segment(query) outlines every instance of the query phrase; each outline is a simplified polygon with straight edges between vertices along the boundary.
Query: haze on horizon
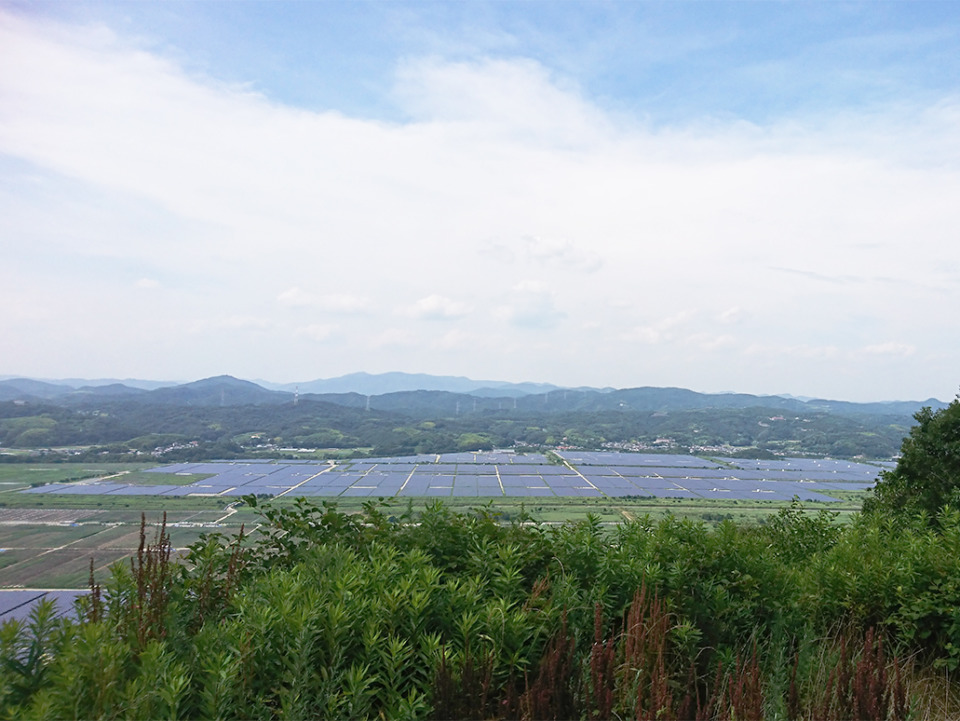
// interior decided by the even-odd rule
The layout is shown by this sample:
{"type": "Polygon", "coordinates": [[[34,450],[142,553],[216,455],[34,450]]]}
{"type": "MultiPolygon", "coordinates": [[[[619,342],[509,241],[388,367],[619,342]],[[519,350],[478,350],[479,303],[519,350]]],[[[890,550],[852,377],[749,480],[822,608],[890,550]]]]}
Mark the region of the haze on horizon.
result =
{"type": "Polygon", "coordinates": [[[956,3],[589,3],[17,2],[0,3],[0,374],[39,377],[195,379],[222,374],[284,382],[393,371],[575,386],[678,386],[704,392],[780,393],[858,401],[954,397],[960,377],[960,10],[956,3]]]}

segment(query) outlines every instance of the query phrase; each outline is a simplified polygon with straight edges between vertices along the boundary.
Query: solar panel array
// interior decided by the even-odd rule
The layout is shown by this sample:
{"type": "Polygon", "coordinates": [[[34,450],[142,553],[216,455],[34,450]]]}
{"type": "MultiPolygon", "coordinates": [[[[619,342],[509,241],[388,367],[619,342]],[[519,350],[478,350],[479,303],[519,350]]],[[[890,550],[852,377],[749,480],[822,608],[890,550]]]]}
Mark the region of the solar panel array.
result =
{"type": "Polygon", "coordinates": [[[58,591],[30,590],[5,590],[0,590],[0,625],[9,620],[27,621],[32,610],[43,600],[51,601],[55,604],[54,617],[59,617],[67,615],[74,615],[74,601],[78,596],[86,595],[87,591],[62,590],[58,591]]]}
{"type": "Polygon", "coordinates": [[[119,476],[109,480],[54,484],[28,489],[23,493],[194,496],[286,495],[312,497],[414,496],[419,497],[500,497],[505,496],[642,497],[763,500],[837,501],[828,492],[867,489],[873,485],[881,468],[877,465],[824,459],[801,459],[753,460],[729,458],[706,459],[688,455],[639,454],[610,452],[560,452],[563,464],[552,462],[544,455],[497,451],[322,462],[224,461],[205,463],[178,463],[150,470],[167,474],[183,474],[186,481],[195,474],[213,475],[180,485],[160,484],[154,486],[125,484],[119,476]]]}

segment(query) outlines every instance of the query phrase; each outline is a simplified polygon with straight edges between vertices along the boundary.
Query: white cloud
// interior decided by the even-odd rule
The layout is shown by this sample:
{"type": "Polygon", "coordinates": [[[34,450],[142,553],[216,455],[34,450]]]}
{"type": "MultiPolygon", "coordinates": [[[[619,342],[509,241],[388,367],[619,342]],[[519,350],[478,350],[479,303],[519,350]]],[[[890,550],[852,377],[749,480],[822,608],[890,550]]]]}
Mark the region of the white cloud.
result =
{"type": "Polygon", "coordinates": [[[744,355],[751,356],[751,355],[771,357],[788,358],[799,360],[827,360],[837,358],[842,354],[842,350],[835,345],[814,345],[806,344],[784,345],[775,345],[755,343],[747,346],[744,350],[744,355]]]}
{"type": "Polygon", "coordinates": [[[416,118],[425,121],[465,125],[485,135],[493,134],[540,144],[555,144],[577,147],[602,141],[611,128],[609,118],[584,100],[575,86],[562,78],[554,76],[538,62],[525,59],[482,59],[470,62],[450,62],[437,58],[407,60],[399,69],[395,95],[402,106],[416,118]]]}
{"type": "Polygon", "coordinates": [[[481,243],[479,250],[480,255],[501,263],[512,263],[518,261],[535,266],[545,265],[564,268],[579,273],[594,273],[603,266],[603,260],[598,254],[578,247],[568,240],[548,239],[527,235],[519,238],[511,243],[486,240],[481,243]]]}
{"type": "Polygon", "coordinates": [[[269,318],[261,316],[239,315],[232,315],[213,323],[213,325],[231,329],[262,330],[270,328],[274,325],[273,321],[269,318]]]}
{"type": "Polygon", "coordinates": [[[636,326],[620,334],[621,340],[638,341],[646,344],[653,345],[672,342],[683,337],[679,331],[690,323],[696,314],[692,311],[686,310],[658,320],[651,324],[636,326]]]}
{"type": "Polygon", "coordinates": [[[151,290],[160,288],[162,285],[159,281],[149,278],[140,278],[135,284],[136,287],[140,289],[151,290]]]}
{"type": "Polygon", "coordinates": [[[736,347],[737,341],[735,337],[729,334],[695,333],[684,339],[685,343],[694,346],[703,351],[712,351],[724,349],[732,349],[736,347]]]}
{"type": "Polygon", "coordinates": [[[525,279],[519,282],[513,287],[513,291],[518,294],[524,294],[532,296],[545,296],[550,294],[549,288],[545,282],[539,280],[525,279]]]}
{"type": "Polygon", "coordinates": [[[318,342],[325,342],[331,340],[337,333],[339,329],[337,325],[331,324],[312,324],[299,327],[294,331],[296,335],[318,342]]]}
{"type": "Polygon", "coordinates": [[[431,347],[444,351],[465,350],[470,350],[477,347],[477,345],[484,342],[483,338],[479,338],[474,334],[455,328],[445,333],[431,342],[431,347]]]}
{"type": "Polygon", "coordinates": [[[310,306],[316,304],[317,298],[313,295],[304,291],[298,287],[291,287],[278,295],[277,300],[281,305],[293,307],[301,307],[310,306]]]}
{"type": "Polygon", "coordinates": [[[277,302],[284,306],[296,308],[313,308],[337,314],[348,314],[363,313],[372,309],[372,301],[368,298],[347,294],[320,294],[305,291],[295,285],[277,296],[277,302]]]}
{"type": "Polygon", "coordinates": [[[746,314],[740,307],[735,306],[722,311],[718,316],[718,321],[723,324],[735,324],[741,321],[746,314]]]}
{"type": "Polygon", "coordinates": [[[422,298],[403,310],[404,314],[413,318],[431,320],[449,320],[461,318],[469,314],[473,310],[469,304],[436,294],[433,294],[422,298]]]}
{"type": "MultiPolygon", "coordinates": [[[[953,236],[960,225],[960,130],[956,98],[871,114],[796,118],[763,126],[723,119],[652,128],[639,119],[611,115],[572,83],[529,58],[408,59],[397,71],[393,96],[406,120],[392,123],[286,107],[247,90],[192,76],[175,63],[101,26],[69,26],[0,10],[0,63],[17,71],[0,73],[0,237],[23,239],[4,247],[0,333],[14,340],[18,370],[76,358],[77,339],[64,332],[78,317],[97,318],[105,333],[156,313],[156,294],[139,292],[164,279],[164,331],[173,345],[193,328],[207,332],[228,307],[237,315],[208,339],[210,359],[243,356],[259,377],[309,375],[316,361],[296,352],[296,338],[340,338],[328,361],[346,371],[369,367],[371,348],[404,348],[408,370],[460,374],[467,369],[440,365],[431,349],[470,343],[419,324],[383,330],[403,318],[470,319],[470,333],[497,341],[477,344],[455,358],[481,375],[625,386],[676,368],[678,386],[718,374],[715,354],[741,349],[738,363],[716,382],[730,388],[756,391],[757,364],[770,363],[772,392],[785,391],[786,358],[809,364],[812,384],[833,373],[848,379],[863,357],[898,357],[932,389],[919,395],[953,395],[957,363],[960,249],[953,236]],[[270,339],[253,349],[231,330],[257,329],[270,339]],[[938,353],[946,358],[933,374],[921,361],[938,353]],[[613,341],[624,356],[606,359],[599,351],[613,341]],[[139,281],[117,272],[136,267],[139,281]]],[[[888,397],[899,395],[864,376],[843,392],[888,397]]],[[[165,370],[161,354],[142,361],[144,374],[184,377],[165,370]]],[[[49,375],[76,375],[67,366],[49,375]]]]}
{"type": "Polygon", "coordinates": [[[376,350],[388,348],[405,348],[415,345],[416,340],[412,333],[404,329],[392,328],[376,334],[367,339],[369,347],[376,350]]]}
{"type": "Polygon", "coordinates": [[[863,351],[868,354],[886,356],[908,356],[913,355],[916,351],[916,347],[910,344],[894,342],[883,343],[870,345],[863,348],[863,351]]]}
{"type": "Polygon", "coordinates": [[[317,305],[320,309],[335,313],[352,314],[367,313],[373,309],[374,304],[372,300],[365,297],[347,294],[329,294],[318,297],[317,301],[317,305]]]}
{"type": "Polygon", "coordinates": [[[568,315],[556,306],[553,293],[543,281],[525,279],[515,285],[510,296],[510,303],[499,308],[496,315],[519,328],[535,330],[546,330],[556,328],[568,315]]]}
{"type": "Polygon", "coordinates": [[[622,340],[635,341],[650,345],[655,345],[661,342],[662,338],[662,333],[658,329],[648,326],[640,326],[621,333],[620,337],[622,340]]]}

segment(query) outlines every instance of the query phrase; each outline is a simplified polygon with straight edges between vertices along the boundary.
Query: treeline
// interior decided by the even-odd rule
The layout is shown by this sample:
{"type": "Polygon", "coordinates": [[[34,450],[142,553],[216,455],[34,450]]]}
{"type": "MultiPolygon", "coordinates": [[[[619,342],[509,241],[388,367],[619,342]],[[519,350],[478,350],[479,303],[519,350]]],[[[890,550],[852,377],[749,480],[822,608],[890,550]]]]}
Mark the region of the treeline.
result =
{"type": "Polygon", "coordinates": [[[666,451],[715,446],[749,447],[770,452],[834,456],[883,458],[893,456],[909,426],[909,417],[813,413],[803,416],[785,416],[775,409],[705,409],[664,412],[626,411],[537,413],[508,410],[465,411],[455,416],[411,416],[398,411],[368,410],[303,399],[299,404],[248,405],[216,407],[149,405],[132,401],[105,402],[94,409],[76,409],[56,405],[0,403],[0,446],[15,448],[44,448],[68,446],[96,446],[91,455],[111,454],[117,458],[170,445],[194,443],[196,447],[176,449],[168,458],[182,460],[249,455],[252,449],[265,446],[305,448],[369,448],[374,456],[490,449],[496,447],[569,445],[596,449],[611,444],[661,444],[666,451]]]}

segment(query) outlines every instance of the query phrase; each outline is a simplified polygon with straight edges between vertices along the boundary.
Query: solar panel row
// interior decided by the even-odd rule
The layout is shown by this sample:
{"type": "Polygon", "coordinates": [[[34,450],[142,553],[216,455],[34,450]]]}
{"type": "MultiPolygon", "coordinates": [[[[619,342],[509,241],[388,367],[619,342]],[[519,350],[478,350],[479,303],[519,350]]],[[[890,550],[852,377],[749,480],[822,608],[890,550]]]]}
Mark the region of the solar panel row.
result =
{"type": "Polygon", "coordinates": [[[806,500],[836,500],[819,491],[860,490],[871,487],[880,469],[870,464],[824,459],[752,460],[725,458],[717,462],[687,455],[635,454],[607,452],[561,452],[567,465],[550,464],[541,454],[518,455],[507,452],[461,453],[320,463],[313,462],[231,461],[171,464],[150,470],[164,473],[213,475],[184,485],[133,485],[112,481],[52,484],[22,491],[28,493],[139,495],[212,495],[239,496],[247,494],[323,496],[348,496],[391,495],[418,496],[528,495],[617,496],[634,495],[674,497],[791,499],[795,494],[806,500]]]}

